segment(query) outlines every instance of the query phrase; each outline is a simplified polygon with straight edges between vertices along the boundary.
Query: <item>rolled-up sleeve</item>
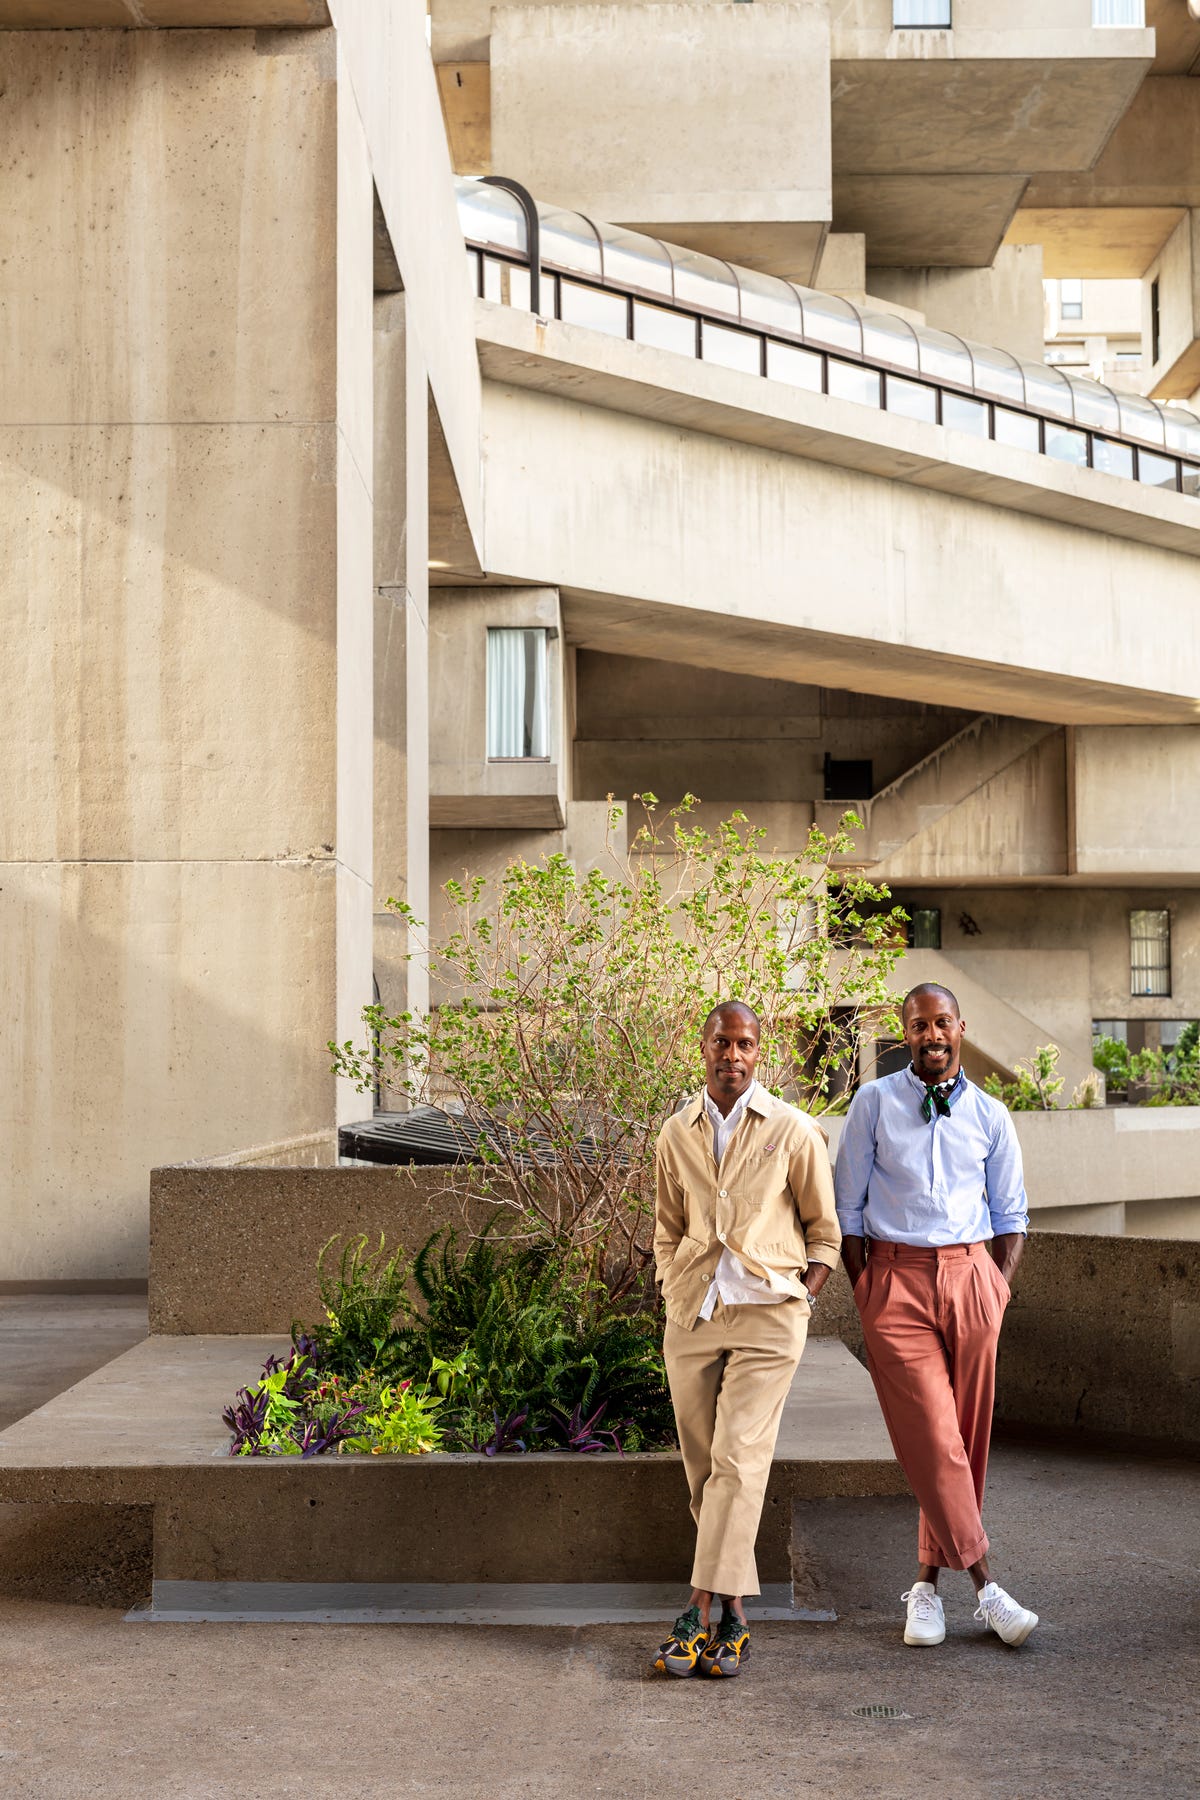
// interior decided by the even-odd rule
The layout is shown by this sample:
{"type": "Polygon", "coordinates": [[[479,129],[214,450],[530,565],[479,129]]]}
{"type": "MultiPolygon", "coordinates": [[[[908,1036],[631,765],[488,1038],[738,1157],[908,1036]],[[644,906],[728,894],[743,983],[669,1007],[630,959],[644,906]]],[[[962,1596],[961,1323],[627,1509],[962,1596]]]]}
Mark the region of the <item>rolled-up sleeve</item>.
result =
{"type": "Polygon", "coordinates": [[[863,1217],[875,1156],[875,1131],[876,1111],[871,1086],[861,1088],[851,1103],[839,1142],[835,1173],[836,1212],[841,1232],[844,1236],[863,1237],[863,1217]]]}
{"type": "Polygon", "coordinates": [[[997,1118],[994,1136],[984,1164],[985,1188],[993,1232],[996,1236],[1015,1234],[1027,1235],[1029,1223],[1020,1146],[1011,1115],[1004,1109],[997,1118]]]}
{"type": "Polygon", "coordinates": [[[654,1244],[656,1279],[661,1283],[665,1271],[673,1259],[684,1234],[685,1220],[684,1191],[670,1167],[670,1150],[665,1140],[665,1133],[660,1133],[656,1147],[656,1194],[654,1244]]]}
{"type": "Polygon", "coordinates": [[[841,1234],[838,1227],[831,1167],[823,1133],[818,1127],[804,1132],[789,1160],[789,1183],[803,1229],[807,1259],[836,1269],[839,1259],[841,1234]]]}

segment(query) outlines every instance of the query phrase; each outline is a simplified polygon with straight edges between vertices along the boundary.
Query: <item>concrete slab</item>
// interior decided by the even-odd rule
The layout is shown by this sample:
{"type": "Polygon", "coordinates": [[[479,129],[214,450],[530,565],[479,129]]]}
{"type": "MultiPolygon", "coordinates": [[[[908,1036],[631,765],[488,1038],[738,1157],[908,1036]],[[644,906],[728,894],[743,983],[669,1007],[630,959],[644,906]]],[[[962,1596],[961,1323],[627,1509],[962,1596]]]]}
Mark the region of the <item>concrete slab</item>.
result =
{"type": "Polygon", "coordinates": [[[652,1676],[648,1663],[659,1625],[531,1629],[409,1625],[401,1631],[212,1622],[141,1632],[122,1623],[136,1590],[117,1609],[0,1600],[0,1679],[8,1702],[0,1731],[0,1786],[16,1800],[365,1800],[561,1800],[565,1794],[634,1800],[678,1791],[681,1768],[719,1769],[721,1786],[740,1800],[926,1800],[932,1789],[955,1800],[1156,1800],[1194,1793],[1200,1743],[1195,1697],[1200,1658],[1189,1620],[1200,1597],[1200,1471],[1192,1464],[1001,1444],[992,1455],[987,1512],[998,1576],[1043,1619],[1028,1645],[1015,1653],[979,1632],[966,1577],[946,1577],[947,1641],[932,1655],[903,1647],[899,1595],[911,1577],[911,1539],[864,1540],[849,1606],[837,1623],[817,1631],[768,1620],[755,1629],[753,1657],[741,1679],[721,1689],[652,1676]],[[869,1724],[851,1711],[876,1702],[908,1715],[895,1723],[869,1724]]]}
{"type": "MultiPolygon", "coordinates": [[[[155,1580],[151,1603],[135,1607],[128,1616],[132,1623],[241,1622],[347,1624],[460,1624],[522,1626],[572,1626],[625,1623],[657,1624],[677,1610],[681,1599],[678,1583],[444,1583],[410,1584],[358,1583],[214,1583],[155,1580]]],[[[833,1622],[835,1612],[795,1608],[790,1583],[769,1583],[758,1596],[745,1602],[749,1621],[833,1622]]]]}
{"type": "Polygon", "coordinates": [[[143,1339],[147,1330],[147,1302],[144,1296],[125,1294],[0,1294],[0,1430],[25,1415],[143,1339]]]}

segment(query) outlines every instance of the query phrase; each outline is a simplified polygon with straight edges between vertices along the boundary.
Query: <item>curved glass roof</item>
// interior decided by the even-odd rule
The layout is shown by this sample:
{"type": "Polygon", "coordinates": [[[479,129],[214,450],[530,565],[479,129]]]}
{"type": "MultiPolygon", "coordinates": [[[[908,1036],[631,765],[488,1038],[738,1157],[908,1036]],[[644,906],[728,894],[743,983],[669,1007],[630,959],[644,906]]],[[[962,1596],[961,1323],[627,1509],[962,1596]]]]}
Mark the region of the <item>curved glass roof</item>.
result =
{"type": "MultiPolygon", "coordinates": [[[[538,202],[542,265],[741,325],[747,329],[799,339],[827,350],[847,352],[868,362],[916,374],[1097,431],[1200,458],[1200,418],[1180,405],[1117,392],[1089,377],[1018,358],[997,347],[981,345],[929,326],[914,325],[897,315],[860,309],[845,299],[725,262],[721,259],[538,202]]],[[[528,259],[527,229],[520,202],[509,191],[461,176],[454,181],[463,237],[472,245],[528,259]]]]}

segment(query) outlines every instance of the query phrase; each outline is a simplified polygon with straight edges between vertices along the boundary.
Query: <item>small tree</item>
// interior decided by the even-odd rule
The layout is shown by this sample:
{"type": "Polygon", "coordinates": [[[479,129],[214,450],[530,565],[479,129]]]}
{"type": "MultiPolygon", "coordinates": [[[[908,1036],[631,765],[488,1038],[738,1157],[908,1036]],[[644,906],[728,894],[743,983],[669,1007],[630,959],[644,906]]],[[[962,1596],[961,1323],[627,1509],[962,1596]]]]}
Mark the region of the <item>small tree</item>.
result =
{"type": "MultiPolygon", "coordinates": [[[[453,919],[444,940],[415,950],[429,959],[433,1009],[429,1015],[364,1009],[369,1045],[331,1044],[335,1069],[366,1092],[379,1080],[412,1103],[437,1106],[462,1130],[479,1166],[453,1171],[463,1197],[483,1194],[569,1258],[583,1261],[594,1290],[616,1301],[639,1291],[652,1255],[655,1139],[664,1120],[704,1077],[699,1050],[700,1022],[717,998],[744,998],[763,1018],[759,1076],[767,1086],[817,1112],[842,1104],[845,1076],[863,1032],[898,1029],[888,978],[903,949],[903,911],[884,907],[889,891],[832,864],[852,851],[850,813],[832,838],[813,828],[801,857],[770,855],[740,812],[711,832],[688,819],[697,802],[690,795],[660,823],[654,795],[638,796],[644,815],[627,854],[618,856],[611,838],[623,811],[610,805],[608,867],[578,874],[562,854],[509,864],[490,898],[483,877],[445,885],[453,919]]],[[[418,935],[421,929],[405,902],[388,902],[418,935]]]]}

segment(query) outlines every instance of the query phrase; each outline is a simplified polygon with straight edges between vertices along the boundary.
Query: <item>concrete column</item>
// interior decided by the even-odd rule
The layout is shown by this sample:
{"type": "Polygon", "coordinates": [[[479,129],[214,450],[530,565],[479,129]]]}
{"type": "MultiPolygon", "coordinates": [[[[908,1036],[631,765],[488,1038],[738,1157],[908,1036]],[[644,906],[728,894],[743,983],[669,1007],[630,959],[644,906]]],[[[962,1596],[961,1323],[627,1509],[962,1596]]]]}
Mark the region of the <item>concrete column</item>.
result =
{"type": "Polygon", "coordinates": [[[0,1026],[0,1276],[22,1280],[137,1276],[146,1270],[146,1176],[153,1163],[212,1155],[330,1127],[338,1106],[325,1041],[348,1033],[371,989],[371,185],[361,133],[337,67],[334,32],[81,31],[0,33],[10,192],[0,215],[0,256],[11,356],[0,400],[0,559],[5,570],[8,699],[0,725],[0,982],[9,998],[0,1026]]]}
{"type": "Polygon", "coordinates": [[[375,518],[375,900],[374,963],[381,999],[389,1011],[428,1006],[428,972],[423,962],[406,960],[416,941],[386,905],[388,898],[406,899],[422,922],[429,920],[429,690],[428,573],[429,440],[427,371],[402,292],[375,297],[375,355],[377,504],[375,518]]]}

